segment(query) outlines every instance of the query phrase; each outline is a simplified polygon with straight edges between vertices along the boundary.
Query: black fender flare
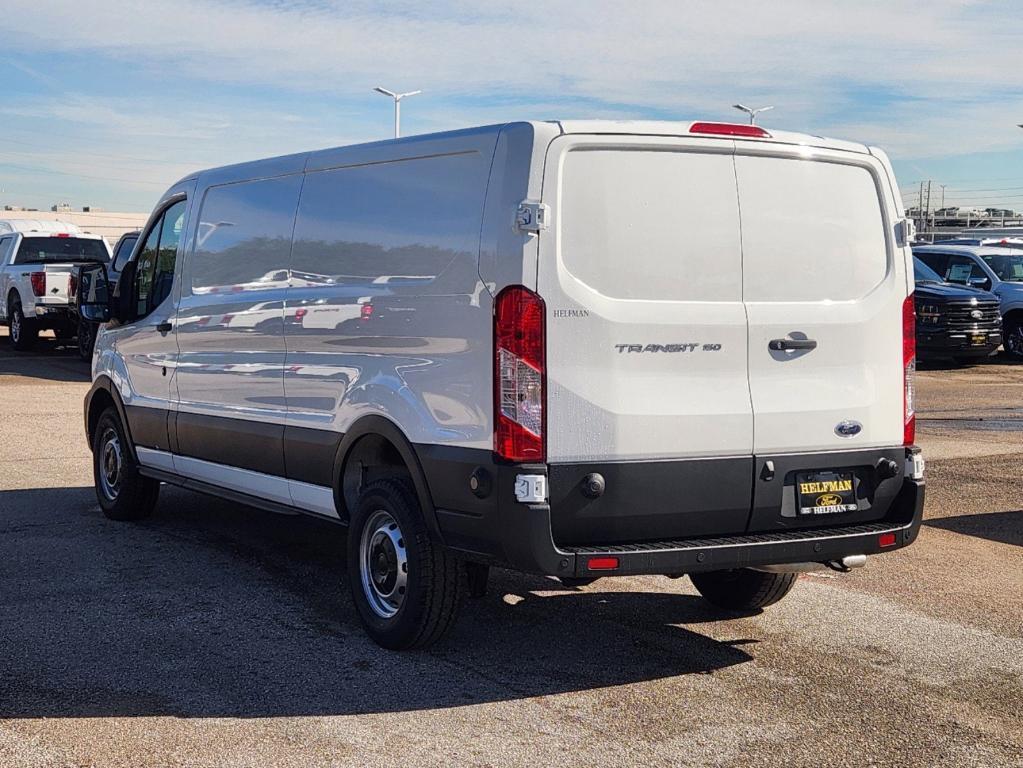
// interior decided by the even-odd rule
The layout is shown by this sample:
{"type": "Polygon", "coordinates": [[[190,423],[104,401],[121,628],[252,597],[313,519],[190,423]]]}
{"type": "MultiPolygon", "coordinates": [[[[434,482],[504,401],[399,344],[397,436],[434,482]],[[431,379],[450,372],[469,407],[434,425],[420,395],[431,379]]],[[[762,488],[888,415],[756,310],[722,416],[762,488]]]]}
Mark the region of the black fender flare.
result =
{"type": "Polygon", "coordinates": [[[341,480],[350,452],[361,438],[372,435],[381,437],[389,441],[399,453],[408,470],[429,531],[435,540],[443,544],[432,497],[424,470],[413,445],[399,427],[388,418],[378,415],[368,415],[358,419],[344,435],[336,452],[333,470],[333,490],[336,507],[341,518],[346,521],[349,517],[343,497],[341,480]]]}
{"type": "Polygon", "coordinates": [[[126,410],[118,389],[109,376],[102,374],[96,378],[84,399],[84,418],[86,438],[91,452],[92,448],[92,437],[90,429],[90,413],[95,396],[100,391],[105,392],[111,399],[117,411],[128,445],[133,461],[138,462],[134,441],[132,437],[126,410]]]}

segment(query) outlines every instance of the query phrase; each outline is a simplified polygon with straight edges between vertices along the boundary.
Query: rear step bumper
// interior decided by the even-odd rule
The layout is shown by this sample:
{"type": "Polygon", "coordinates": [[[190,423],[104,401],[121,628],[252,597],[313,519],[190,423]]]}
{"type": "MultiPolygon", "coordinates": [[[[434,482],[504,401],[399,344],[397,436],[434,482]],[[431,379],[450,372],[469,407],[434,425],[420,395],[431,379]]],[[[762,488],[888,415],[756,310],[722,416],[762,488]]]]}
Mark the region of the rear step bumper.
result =
{"type": "Polygon", "coordinates": [[[575,577],[640,574],[674,574],[783,564],[834,561],[850,555],[872,555],[903,548],[915,540],[921,524],[925,492],[925,481],[903,474],[900,485],[893,489],[883,519],[866,521],[834,520],[832,525],[711,536],[695,530],[690,536],[625,543],[576,544],[556,543],[551,507],[549,503],[529,504],[515,502],[515,479],[519,474],[546,473],[547,466],[482,465],[480,453],[472,452],[458,457],[444,456],[443,462],[428,449],[420,453],[435,503],[438,531],[445,544],[469,559],[538,574],[575,577]],[[478,473],[490,478],[477,497],[470,493],[468,477],[478,473]]]}
{"type": "Polygon", "coordinates": [[[921,524],[924,500],[924,481],[906,479],[888,521],[853,526],[606,546],[558,547],[551,538],[550,511],[546,505],[532,505],[523,510],[517,526],[507,526],[503,544],[509,565],[520,570],[551,575],[591,576],[651,574],[676,574],[793,563],[833,561],[849,555],[873,555],[905,547],[916,539],[921,524]],[[618,567],[607,567],[614,560],[618,567]],[[600,567],[590,568],[593,561],[600,567]]]}

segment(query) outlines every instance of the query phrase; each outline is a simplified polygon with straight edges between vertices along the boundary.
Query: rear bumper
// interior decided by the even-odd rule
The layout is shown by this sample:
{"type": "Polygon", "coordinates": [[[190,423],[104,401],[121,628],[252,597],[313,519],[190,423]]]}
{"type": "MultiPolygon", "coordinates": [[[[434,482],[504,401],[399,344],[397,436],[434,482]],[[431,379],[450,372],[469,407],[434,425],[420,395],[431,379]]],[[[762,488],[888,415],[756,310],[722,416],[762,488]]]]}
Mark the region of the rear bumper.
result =
{"type": "Polygon", "coordinates": [[[422,463],[434,496],[438,525],[445,544],[470,559],[543,575],[578,577],[647,574],[678,574],[769,565],[837,560],[848,555],[872,555],[903,548],[915,540],[921,523],[925,492],[925,481],[902,476],[882,519],[867,522],[835,521],[827,526],[717,535],[698,533],[668,540],[573,546],[556,543],[551,504],[525,504],[515,501],[514,487],[517,474],[546,473],[547,466],[482,466],[469,456],[453,464],[446,464],[444,486],[455,491],[440,491],[431,476],[436,457],[426,457],[422,463]],[[468,490],[468,477],[481,471],[490,476],[488,495],[464,504],[457,504],[462,476],[468,490]],[[616,567],[590,568],[593,559],[616,562],[616,567]]]}

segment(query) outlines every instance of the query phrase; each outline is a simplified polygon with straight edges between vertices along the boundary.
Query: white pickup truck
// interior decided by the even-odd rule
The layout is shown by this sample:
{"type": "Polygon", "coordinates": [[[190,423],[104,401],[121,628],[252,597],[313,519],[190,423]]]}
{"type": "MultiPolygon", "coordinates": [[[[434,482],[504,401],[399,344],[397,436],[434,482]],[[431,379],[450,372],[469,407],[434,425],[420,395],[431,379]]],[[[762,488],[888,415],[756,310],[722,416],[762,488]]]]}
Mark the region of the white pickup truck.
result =
{"type": "Polygon", "coordinates": [[[83,233],[74,225],[61,222],[13,219],[0,221],[0,324],[9,326],[12,346],[17,350],[24,351],[32,348],[41,329],[53,329],[58,338],[73,338],[77,331],[77,313],[72,301],[75,294],[74,282],[78,266],[84,262],[109,263],[110,252],[106,241],[99,235],[83,233]]]}

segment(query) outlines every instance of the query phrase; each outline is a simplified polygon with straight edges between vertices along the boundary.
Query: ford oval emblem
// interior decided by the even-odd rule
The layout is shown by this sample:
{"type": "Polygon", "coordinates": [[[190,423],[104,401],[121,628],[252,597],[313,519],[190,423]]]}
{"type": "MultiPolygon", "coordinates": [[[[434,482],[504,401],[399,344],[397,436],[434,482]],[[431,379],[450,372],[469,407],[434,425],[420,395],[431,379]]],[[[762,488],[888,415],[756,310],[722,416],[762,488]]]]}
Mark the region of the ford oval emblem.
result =
{"type": "Polygon", "coordinates": [[[851,420],[845,420],[836,425],[835,432],[839,437],[848,438],[854,437],[861,432],[862,426],[859,422],[851,420]]]}

